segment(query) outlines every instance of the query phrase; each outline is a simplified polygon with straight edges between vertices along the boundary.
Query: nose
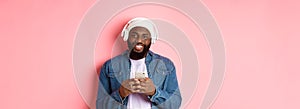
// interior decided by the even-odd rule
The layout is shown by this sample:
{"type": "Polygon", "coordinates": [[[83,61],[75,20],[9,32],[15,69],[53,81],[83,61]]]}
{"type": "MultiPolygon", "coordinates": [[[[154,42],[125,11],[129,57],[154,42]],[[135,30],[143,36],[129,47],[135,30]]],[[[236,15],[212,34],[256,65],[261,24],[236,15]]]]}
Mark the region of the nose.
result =
{"type": "Polygon", "coordinates": [[[136,42],[142,42],[143,41],[142,36],[138,36],[136,39],[136,42]]]}

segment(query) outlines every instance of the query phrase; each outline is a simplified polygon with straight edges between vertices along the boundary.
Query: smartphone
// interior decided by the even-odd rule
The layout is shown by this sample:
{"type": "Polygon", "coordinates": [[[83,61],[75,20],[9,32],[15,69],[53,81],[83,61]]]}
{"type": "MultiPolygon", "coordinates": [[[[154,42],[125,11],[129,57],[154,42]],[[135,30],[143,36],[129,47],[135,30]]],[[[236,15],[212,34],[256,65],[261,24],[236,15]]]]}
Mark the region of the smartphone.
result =
{"type": "Polygon", "coordinates": [[[135,78],[145,78],[145,73],[143,72],[136,72],[135,74],[135,78]]]}

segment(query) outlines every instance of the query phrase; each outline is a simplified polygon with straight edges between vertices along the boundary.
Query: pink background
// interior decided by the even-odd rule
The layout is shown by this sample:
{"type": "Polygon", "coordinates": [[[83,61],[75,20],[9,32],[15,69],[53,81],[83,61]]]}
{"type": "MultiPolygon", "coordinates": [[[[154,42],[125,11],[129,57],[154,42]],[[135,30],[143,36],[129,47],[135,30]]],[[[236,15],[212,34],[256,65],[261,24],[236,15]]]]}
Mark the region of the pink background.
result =
{"type": "MultiPolygon", "coordinates": [[[[299,2],[295,0],[288,0],[284,1],[274,0],[203,0],[203,2],[211,12],[219,25],[224,40],[226,51],[226,73],[222,88],[216,100],[211,108],[216,109],[281,109],[283,108],[296,109],[300,108],[300,81],[299,66],[300,56],[299,47],[300,33],[298,29],[300,24],[299,2]]],[[[22,1],[2,0],[0,3],[0,46],[2,51],[0,55],[0,63],[1,69],[0,84],[1,90],[0,97],[0,109],[89,109],[79,92],[74,77],[72,62],[73,44],[77,29],[85,13],[96,1],[92,0],[70,1],[66,0],[54,1],[38,1],[32,0],[22,1]]],[[[197,99],[193,100],[189,108],[196,107],[197,99]]]]}

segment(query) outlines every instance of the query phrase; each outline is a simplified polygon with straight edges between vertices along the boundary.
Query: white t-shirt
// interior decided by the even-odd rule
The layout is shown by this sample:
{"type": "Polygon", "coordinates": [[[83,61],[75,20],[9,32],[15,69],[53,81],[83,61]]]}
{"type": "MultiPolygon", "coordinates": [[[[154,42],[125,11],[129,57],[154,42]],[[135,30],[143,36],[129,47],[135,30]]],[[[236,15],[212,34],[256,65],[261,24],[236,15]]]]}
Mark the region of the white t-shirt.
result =
{"type": "MultiPolygon", "coordinates": [[[[142,94],[130,94],[128,100],[127,108],[130,109],[151,109],[151,103],[148,98],[148,97],[142,94]]],[[[145,72],[145,77],[149,77],[148,76],[147,70],[145,62],[145,58],[141,58],[143,59],[135,60],[130,59],[131,65],[130,79],[131,78],[135,78],[135,73],[138,72],[145,72]]]]}

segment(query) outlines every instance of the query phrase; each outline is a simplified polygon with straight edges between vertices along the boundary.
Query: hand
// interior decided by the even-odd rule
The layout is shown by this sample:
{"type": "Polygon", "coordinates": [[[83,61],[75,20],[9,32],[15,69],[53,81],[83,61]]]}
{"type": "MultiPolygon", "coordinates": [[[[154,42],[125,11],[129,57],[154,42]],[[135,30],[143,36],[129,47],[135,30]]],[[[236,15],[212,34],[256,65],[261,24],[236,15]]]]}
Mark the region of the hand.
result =
{"type": "Polygon", "coordinates": [[[132,93],[139,93],[140,91],[141,86],[140,83],[139,79],[128,79],[124,81],[123,81],[120,88],[119,87],[119,92],[121,97],[124,98],[132,93]]]}
{"type": "Polygon", "coordinates": [[[154,85],[152,80],[149,78],[143,78],[138,80],[141,82],[140,85],[141,86],[139,94],[140,93],[144,93],[145,95],[152,96],[155,94],[156,90],[155,85],[154,85]]]}

